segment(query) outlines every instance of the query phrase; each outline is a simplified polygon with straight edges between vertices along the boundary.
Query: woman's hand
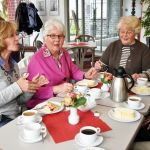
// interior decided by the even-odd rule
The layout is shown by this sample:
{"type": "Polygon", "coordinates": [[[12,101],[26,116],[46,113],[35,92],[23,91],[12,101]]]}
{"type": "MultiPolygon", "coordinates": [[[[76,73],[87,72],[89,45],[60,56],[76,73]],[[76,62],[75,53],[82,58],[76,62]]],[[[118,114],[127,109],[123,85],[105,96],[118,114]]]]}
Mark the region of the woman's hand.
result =
{"type": "Polygon", "coordinates": [[[32,81],[27,80],[27,79],[29,75],[29,73],[25,73],[23,76],[23,77],[20,78],[17,82],[17,83],[23,92],[31,92],[35,93],[37,89],[40,89],[38,88],[44,85],[49,83],[48,79],[43,75],[40,75],[38,74],[32,78],[32,81]]]}
{"type": "Polygon", "coordinates": [[[94,67],[97,71],[101,71],[103,69],[102,64],[98,61],[96,61],[94,67]]]}
{"type": "Polygon", "coordinates": [[[89,69],[84,75],[86,79],[92,79],[96,77],[97,76],[97,72],[95,68],[94,69],[93,67],[89,69]]]}
{"type": "Polygon", "coordinates": [[[32,81],[38,85],[40,87],[49,83],[48,79],[43,75],[40,75],[38,74],[32,78],[32,81]]]}
{"type": "Polygon", "coordinates": [[[36,91],[39,87],[40,86],[36,83],[32,81],[27,80],[28,75],[21,77],[17,82],[17,83],[23,92],[30,92],[35,93],[36,91]]]}
{"type": "Polygon", "coordinates": [[[62,83],[62,84],[55,86],[53,86],[53,90],[54,94],[63,93],[71,92],[73,89],[73,85],[70,83],[62,83]]]}

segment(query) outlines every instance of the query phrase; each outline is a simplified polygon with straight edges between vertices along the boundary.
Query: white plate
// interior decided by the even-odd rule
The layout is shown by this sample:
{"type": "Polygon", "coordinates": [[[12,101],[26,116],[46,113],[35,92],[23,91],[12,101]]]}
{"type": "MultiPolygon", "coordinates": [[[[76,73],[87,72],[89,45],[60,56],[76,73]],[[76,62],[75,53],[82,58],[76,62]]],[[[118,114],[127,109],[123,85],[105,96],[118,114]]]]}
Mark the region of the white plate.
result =
{"type": "Polygon", "coordinates": [[[144,108],[145,106],[145,104],[144,103],[140,103],[140,106],[135,108],[136,107],[132,107],[127,103],[129,102],[123,102],[124,106],[128,108],[130,108],[136,110],[140,110],[144,108]]]}
{"type": "MultiPolygon", "coordinates": [[[[27,123],[23,120],[22,116],[19,116],[17,119],[17,125],[24,125],[22,124],[27,123]]],[[[36,123],[40,123],[42,121],[42,117],[41,116],[37,116],[35,121],[36,123]]]]}
{"type": "Polygon", "coordinates": [[[52,114],[57,113],[63,110],[64,108],[63,104],[62,106],[60,102],[54,101],[49,100],[47,101],[46,101],[35,106],[33,109],[35,109],[41,114],[52,114]],[[50,102],[59,106],[61,107],[57,110],[55,111],[51,111],[50,108],[48,112],[47,109],[43,108],[48,102],[49,101],[50,101],[50,102]]]}
{"type": "Polygon", "coordinates": [[[96,140],[93,144],[88,145],[81,143],[80,138],[80,134],[78,133],[75,137],[75,142],[79,145],[85,147],[89,146],[93,147],[91,146],[96,146],[100,145],[103,141],[103,137],[102,136],[98,136],[96,140]]]}
{"type": "Polygon", "coordinates": [[[150,95],[150,87],[144,87],[149,90],[146,92],[141,92],[138,90],[142,87],[140,86],[134,86],[131,90],[132,92],[138,95],[144,95],[142,96],[146,95],[144,96],[150,95]]]}
{"type": "Polygon", "coordinates": [[[80,150],[105,150],[105,149],[97,147],[85,147],[83,148],[78,149],[80,150]]]}
{"type": "MultiPolygon", "coordinates": [[[[19,139],[24,142],[27,143],[34,143],[38,142],[42,140],[42,135],[41,135],[37,138],[36,139],[32,139],[28,140],[30,139],[25,139],[23,133],[23,131],[20,131],[19,135],[19,139]]],[[[43,138],[45,138],[47,134],[47,131],[46,131],[43,136],[43,138]]]]}
{"type": "MultiPolygon", "coordinates": [[[[87,79],[83,79],[83,80],[77,82],[76,85],[84,85],[90,88],[95,87],[99,84],[95,81],[95,84],[93,85],[88,85],[88,80],[87,79]]],[[[93,79],[92,81],[94,81],[93,79]]]]}
{"type": "Polygon", "coordinates": [[[112,109],[108,112],[108,116],[112,119],[116,121],[123,122],[133,122],[139,120],[141,118],[141,114],[135,110],[134,109],[135,113],[135,118],[131,120],[132,119],[119,119],[115,117],[113,109],[112,109]]]}

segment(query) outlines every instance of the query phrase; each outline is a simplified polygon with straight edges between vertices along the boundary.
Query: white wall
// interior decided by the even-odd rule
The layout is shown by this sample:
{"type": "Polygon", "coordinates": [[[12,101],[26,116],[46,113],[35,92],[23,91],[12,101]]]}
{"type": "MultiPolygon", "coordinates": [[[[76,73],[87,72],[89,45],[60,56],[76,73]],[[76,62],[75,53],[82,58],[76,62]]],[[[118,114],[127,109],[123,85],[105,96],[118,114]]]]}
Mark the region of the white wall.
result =
{"type": "MultiPolygon", "coordinates": [[[[131,15],[132,9],[132,0],[123,0],[123,16],[127,16],[131,15]]],[[[142,8],[140,1],[142,0],[136,0],[135,11],[135,16],[140,17],[141,17],[141,6],[142,8]]]]}
{"type": "MultiPolygon", "coordinates": [[[[61,20],[62,20],[63,23],[66,24],[65,9],[66,11],[65,4],[66,0],[59,0],[59,14],[55,16],[53,16],[49,14],[50,4],[50,0],[46,0],[46,15],[42,16],[40,16],[41,19],[44,25],[45,21],[46,21],[51,18],[57,18],[61,20]]],[[[30,44],[32,45],[34,39],[37,34],[37,32],[34,32],[33,35],[30,36],[30,44]]],[[[40,36],[39,34],[38,40],[39,40],[43,41],[42,30],[41,28],[40,32],[40,36]]],[[[33,2],[37,8],[36,0],[32,0],[32,4],[33,2]]]]}

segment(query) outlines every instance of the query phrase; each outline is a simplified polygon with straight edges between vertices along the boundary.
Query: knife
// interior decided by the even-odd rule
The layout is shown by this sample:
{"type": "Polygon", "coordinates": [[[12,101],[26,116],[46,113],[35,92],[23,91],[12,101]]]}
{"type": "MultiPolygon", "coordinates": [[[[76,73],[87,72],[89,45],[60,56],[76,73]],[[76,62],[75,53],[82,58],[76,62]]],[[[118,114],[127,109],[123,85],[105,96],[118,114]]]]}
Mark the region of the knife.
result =
{"type": "Polygon", "coordinates": [[[101,104],[97,104],[97,105],[106,107],[115,108],[117,107],[115,106],[110,106],[101,104]]]}

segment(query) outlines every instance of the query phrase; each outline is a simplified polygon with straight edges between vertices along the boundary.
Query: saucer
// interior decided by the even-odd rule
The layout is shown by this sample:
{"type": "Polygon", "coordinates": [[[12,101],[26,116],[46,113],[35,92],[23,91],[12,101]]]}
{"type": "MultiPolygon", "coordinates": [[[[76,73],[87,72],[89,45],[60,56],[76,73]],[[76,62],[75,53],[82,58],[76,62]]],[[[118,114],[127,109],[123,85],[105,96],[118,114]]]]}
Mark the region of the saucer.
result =
{"type": "Polygon", "coordinates": [[[127,103],[129,102],[125,102],[123,103],[125,107],[130,108],[136,110],[140,110],[144,108],[145,106],[145,104],[144,103],[140,103],[139,107],[132,107],[127,103]]]}
{"type": "MultiPolygon", "coordinates": [[[[23,131],[20,131],[19,135],[19,139],[24,142],[27,143],[34,143],[38,142],[42,140],[42,136],[41,134],[38,138],[34,139],[26,139],[24,138],[23,131]]],[[[45,138],[47,134],[47,130],[43,135],[44,139],[45,138]]]]}
{"type": "MultiPolygon", "coordinates": [[[[17,119],[17,124],[19,125],[27,123],[28,122],[25,122],[22,118],[22,116],[19,116],[17,119]]],[[[42,117],[38,115],[36,118],[37,119],[33,122],[40,123],[42,121],[42,117]]]]}
{"type": "Polygon", "coordinates": [[[97,146],[101,144],[103,140],[103,137],[102,136],[98,136],[95,142],[91,144],[87,145],[88,144],[83,144],[80,140],[80,134],[78,133],[75,137],[75,142],[79,145],[84,147],[93,146],[97,146]]]}
{"type": "Polygon", "coordinates": [[[78,149],[80,150],[105,150],[105,149],[98,147],[85,147],[83,148],[78,149]]]}

